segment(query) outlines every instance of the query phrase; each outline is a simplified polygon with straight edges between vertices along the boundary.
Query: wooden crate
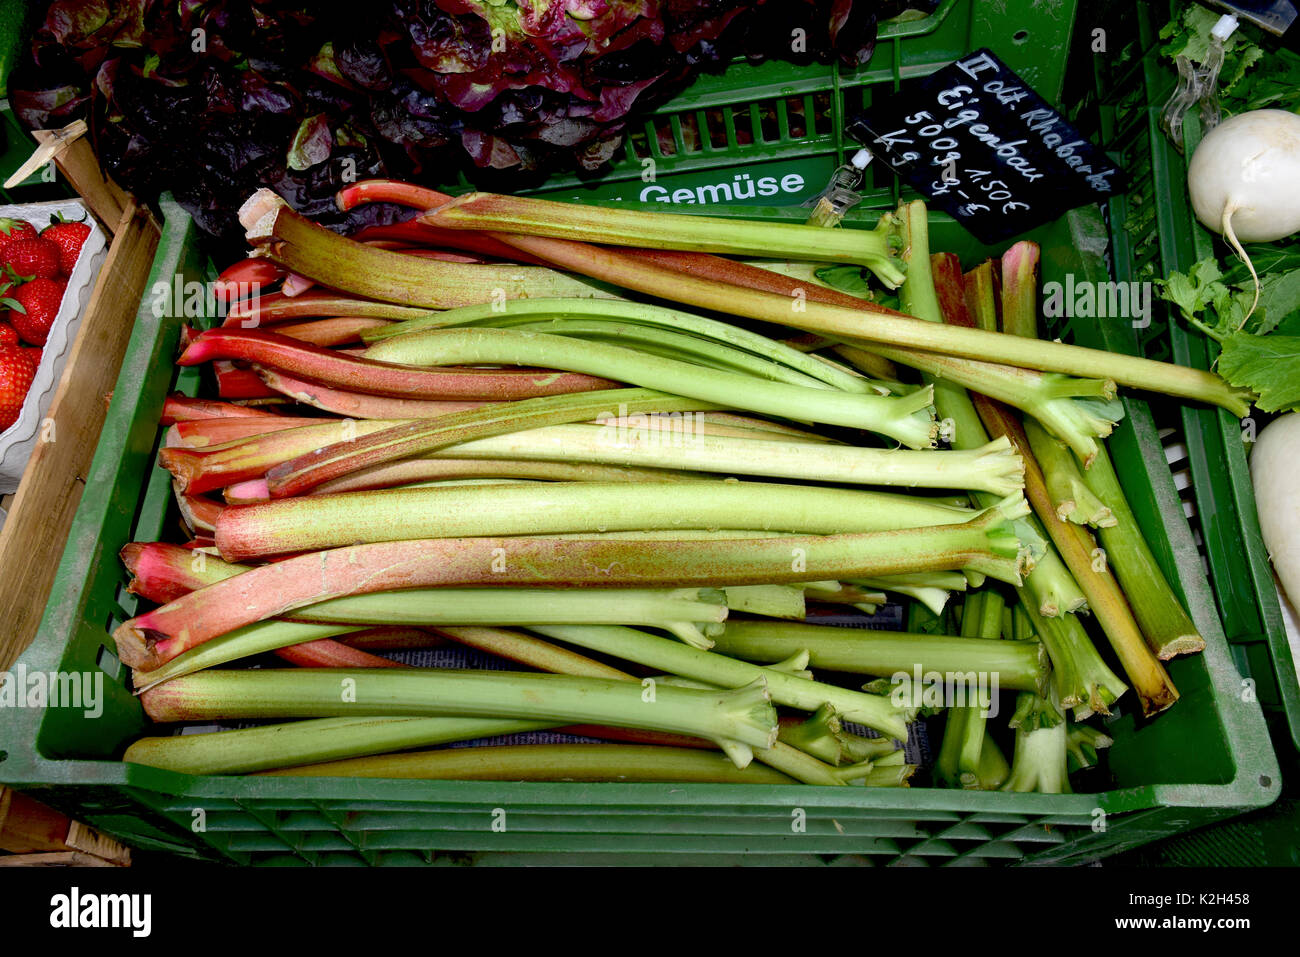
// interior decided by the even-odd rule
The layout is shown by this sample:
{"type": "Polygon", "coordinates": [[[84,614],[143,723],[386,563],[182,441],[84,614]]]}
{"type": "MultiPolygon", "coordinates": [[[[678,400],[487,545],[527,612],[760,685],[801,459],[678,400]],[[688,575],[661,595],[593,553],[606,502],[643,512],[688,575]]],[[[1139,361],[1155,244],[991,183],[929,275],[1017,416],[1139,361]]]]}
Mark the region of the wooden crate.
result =
{"type": "Polygon", "coordinates": [[[0,857],[0,866],[57,866],[61,865],[126,866],[131,862],[128,848],[25,795],[0,786],[0,851],[9,853],[0,857]]]}
{"type": "Polygon", "coordinates": [[[8,668],[35,637],[107,411],[104,397],[114,386],[161,234],[151,214],[128,197],[119,207],[103,188],[86,196],[96,214],[118,217],[104,223],[114,236],[48,412],[50,441],[39,443],[29,460],[0,534],[0,663],[0,671],[8,668]]]}

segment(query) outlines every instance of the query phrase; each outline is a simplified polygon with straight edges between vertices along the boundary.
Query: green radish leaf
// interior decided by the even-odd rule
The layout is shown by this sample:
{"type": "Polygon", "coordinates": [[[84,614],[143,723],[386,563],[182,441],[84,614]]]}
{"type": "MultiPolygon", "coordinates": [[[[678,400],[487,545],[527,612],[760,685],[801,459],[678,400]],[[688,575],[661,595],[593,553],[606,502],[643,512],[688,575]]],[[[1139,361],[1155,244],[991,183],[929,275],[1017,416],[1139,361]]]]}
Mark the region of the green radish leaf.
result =
{"type": "Polygon", "coordinates": [[[1300,337],[1275,335],[1259,336],[1243,333],[1237,333],[1225,339],[1217,367],[1220,374],[1234,386],[1249,388],[1258,394],[1257,408],[1268,413],[1300,407],[1300,337]]]}
{"type": "MultiPolygon", "coordinates": [[[[1270,274],[1300,269],[1300,244],[1280,245],[1276,243],[1245,244],[1244,249],[1261,277],[1270,274]]],[[[1226,284],[1239,286],[1248,286],[1252,282],[1249,271],[1244,263],[1234,258],[1230,263],[1222,278],[1226,284]]]]}
{"type": "Polygon", "coordinates": [[[1300,268],[1287,272],[1262,275],[1259,308],[1264,313],[1252,331],[1261,335],[1274,331],[1281,322],[1300,310],[1300,268]]]}

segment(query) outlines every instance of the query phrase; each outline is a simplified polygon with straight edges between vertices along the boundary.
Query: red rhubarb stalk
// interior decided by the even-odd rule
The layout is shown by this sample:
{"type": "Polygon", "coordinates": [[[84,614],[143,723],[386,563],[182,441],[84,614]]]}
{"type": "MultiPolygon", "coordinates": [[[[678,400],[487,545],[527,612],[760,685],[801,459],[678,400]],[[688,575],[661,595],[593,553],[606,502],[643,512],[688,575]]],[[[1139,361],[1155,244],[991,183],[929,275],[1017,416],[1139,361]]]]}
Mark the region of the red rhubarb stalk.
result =
{"type": "Polygon", "coordinates": [[[1020,544],[1007,520],[1024,514],[1023,499],[1004,510],[992,509],[963,524],[860,534],[723,540],[581,540],[546,538],[488,538],[419,540],[361,545],[312,553],[261,566],[208,586],[122,624],[114,633],[120,659],[135,669],[152,670],[181,653],[235,629],[333,598],[393,590],[447,586],[513,585],[522,586],[682,587],[856,579],[911,572],[970,569],[1019,585],[1023,558],[1020,544]]]}
{"type": "Polygon", "coordinates": [[[299,319],[346,316],[384,319],[394,321],[421,318],[438,314],[430,310],[368,300],[331,291],[315,290],[293,297],[287,297],[281,293],[264,294],[255,299],[232,307],[222,324],[227,327],[252,328],[299,319]]]}
{"type": "Polygon", "coordinates": [[[304,322],[285,323],[277,326],[274,332],[304,342],[323,347],[335,346],[362,342],[362,332],[389,325],[389,320],[375,318],[346,316],[321,318],[304,322]]]}
{"type": "Polygon", "coordinates": [[[336,199],[340,211],[348,211],[360,205],[379,202],[390,203],[418,209],[429,209],[449,201],[452,197],[447,194],[401,181],[386,179],[367,179],[351,184],[338,192],[336,199]]]}
{"type": "Polygon", "coordinates": [[[274,284],[279,282],[285,277],[285,269],[264,259],[250,257],[235,263],[220,274],[214,284],[214,295],[217,303],[227,306],[250,299],[255,299],[274,284]]]}
{"type": "MultiPolygon", "coordinates": [[[[275,368],[309,380],[350,391],[403,397],[475,400],[503,400],[558,395],[609,388],[613,383],[592,376],[541,370],[437,370],[357,358],[301,342],[263,330],[221,328],[203,332],[176,361],[184,367],[212,360],[239,360],[275,368]]],[[[274,393],[253,373],[253,377],[263,390],[274,393]]]]}
{"type": "Polygon", "coordinates": [[[315,668],[399,668],[404,666],[399,662],[369,653],[332,639],[319,639],[277,649],[273,653],[283,660],[300,667],[315,668]]]}
{"type": "Polygon", "coordinates": [[[249,369],[238,367],[230,360],[218,360],[213,363],[213,369],[217,383],[218,395],[224,399],[240,399],[283,398],[264,384],[257,375],[249,369]]]}
{"type": "Polygon", "coordinates": [[[395,423],[383,420],[325,420],[317,424],[252,436],[242,440],[204,449],[165,447],[159,451],[159,461],[180,483],[181,491],[195,496],[236,483],[262,477],[273,467],[331,443],[343,443],[345,447],[357,444],[359,437],[391,428],[395,423]]]}
{"type": "Polygon", "coordinates": [[[172,394],[165,398],[160,421],[163,426],[186,421],[240,417],[250,417],[267,418],[275,415],[266,410],[215,400],[194,398],[178,394],[172,394]]]}
{"type": "Polygon", "coordinates": [[[451,413],[471,410],[489,404],[485,401],[402,398],[347,391],[317,384],[278,369],[255,365],[256,372],[271,389],[297,402],[341,415],[362,419],[410,419],[433,418],[451,413]]]}
{"type": "Polygon", "coordinates": [[[179,422],[168,429],[163,447],[190,448],[194,449],[207,448],[239,441],[253,437],[305,426],[327,424],[320,419],[265,414],[256,416],[205,419],[179,422]]]}

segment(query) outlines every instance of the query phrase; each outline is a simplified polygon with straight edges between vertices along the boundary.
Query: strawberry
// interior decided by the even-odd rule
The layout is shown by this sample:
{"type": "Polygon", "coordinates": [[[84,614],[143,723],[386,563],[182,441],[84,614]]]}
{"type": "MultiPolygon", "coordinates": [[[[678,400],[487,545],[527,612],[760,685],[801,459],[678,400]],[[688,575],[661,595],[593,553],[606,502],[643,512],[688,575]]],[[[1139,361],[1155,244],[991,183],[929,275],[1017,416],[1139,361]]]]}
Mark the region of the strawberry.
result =
{"type": "Polygon", "coordinates": [[[0,252],[0,258],[8,269],[21,276],[31,276],[37,278],[54,279],[60,273],[60,246],[50,241],[39,237],[34,239],[21,239],[9,242],[0,252]]]}
{"type": "Polygon", "coordinates": [[[11,324],[7,322],[0,322],[0,348],[2,348],[19,345],[19,337],[17,332],[11,324]]]}
{"type": "Polygon", "coordinates": [[[65,276],[70,275],[83,245],[90,232],[90,225],[81,221],[70,221],[59,217],[51,218],[51,225],[41,232],[40,237],[52,242],[59,247],[59,256],[60,270],[65,276]]]}
{"type": "Polygon", "coordinates": [[[32,345],[43,346],[59,310],[66,284],[62,281],[40,278],[36,278],[19,286],[17,291],[6,297],[6,303],[11,306],[9,320],[21,338],[32,345]]]}
{"type": "Polygon", "coordinates": [[[36,365],[30,350],[14,347],[0,347],[0,431],[8,429],[16,422],[21,412],[23,403],[30,388],[36,371],[36,365]]]}
{"type": "Polygon", "coordinates": [[[0,221],[0,253],[11,242],[20,239],[35,239],[38,235],[36,228],[31,224],[25,221],[4,216],[0,221]]]}

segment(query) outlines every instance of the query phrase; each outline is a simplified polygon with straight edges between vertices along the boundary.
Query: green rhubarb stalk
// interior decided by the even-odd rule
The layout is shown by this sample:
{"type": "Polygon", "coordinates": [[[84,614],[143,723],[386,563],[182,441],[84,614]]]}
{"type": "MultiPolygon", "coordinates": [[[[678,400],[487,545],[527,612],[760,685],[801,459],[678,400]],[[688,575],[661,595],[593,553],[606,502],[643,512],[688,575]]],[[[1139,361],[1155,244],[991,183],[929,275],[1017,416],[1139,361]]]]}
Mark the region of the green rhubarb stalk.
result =
{"type": "Polygon", "coordinates": [[[853,733],[841,728],[838,738],[846,761],[857,762],[872,762],[876,766],[886,765],[896,761],[906,763],[901,741],[886,736],[868,737],[853,733]]]}
{"type": "Polygon", "coordinates": [[[576,645],[695,680],[727,687],[739,687],[761,678],[765,681],[774,703],[811,711],[828,704],[844,719],[860,723],[893,737],[906,738],[909,713],[886,698],[840,688],[706,651],[633,629],[612,626],[554,625],[532,626],[532,630],[546,637],[576,645]]]}
{"type": "Polygon", "coordinates": [[[438,634],[443,635],[460,643],[539,670],[572,676],[631,679],[631,675],[562,647],[524,633],[502,628],[444,626],[432,629],[438,634]]]}
{"type": "Polygon", "coordinates": [[[769,767],[754,765],[739,769],[722,754],[686,748],[623,744],[530,744],[448,749],[415,753],[366,757],[265,772],[275,776],[512,781],[635,782],[751,784],[796,784],[795,778],[769,767]]]}
{"type": "Polygon", "coordinates": [[[1043,477],[1018,421],[1005,407],[977,395],[976,405],[990,432],[1010,437],[1025,459],[1027,496],[1074,578],[1087,597],[1089,607],[1102,627],[1138,698],[1144,715],[1153,715],[1173,705],[1179,694],[1161,663],[1150,650],[1114,577],[1104,566],[1098,567],[1096,550],[1090,534],[1079,526],[1062,521],[1057,515],[1047,492],[1043,477]]]}
{"type": "Polygon", "coordinates": [[[949,601],[952,591],[966,591],[967,583],[965,576],[959,573],[949,576],[945,572],[932,575],[886,576],[853,580],[851,584],[869,588],[876,588],[912,599],[923,605],[937,615],[941,614],[949,601]]]}
{"type": "Polygon", "coordinates": [[[882,531],[963,522],[973,513],[918,498],[856,490],[750,482],[709,482],[683,487],[684,495],[665,495],[659,483],[562,483],[389,489],[297,498],[225,508],[217,518],[215,540],[223,558],[229,561],[354,544],[413,539],[529,535],[646,530],[729,529],[817,534],[882,531]]]}
{"type": "Polygon", "coordinates": [[[905,276],[893,257],[894,233],[892,220],[885,215],[874,230],[830,230],[802,224],[767,222],[738,223],[734,220],[615,209],[496,194],[469,193],[425,214],[420,221],[444,227],[501,232],[616,245],[785,259],[852,263],[871,269],[888,288],[896,288],[905,276]]]}
{"type": "MultiPolygon", "coordinates": [[[[441,458],[442,453],[433,453],[439,457],[408,460],[362,469],[336,480],[318,485],[310,494],[317,496],[341,492],[366,491],[410,485],[419,482],[464,478],[503,478],[558,482],[577,482],[676,483],[701,480],[705,473],[685,474],[672,470],[570,462],[515,460],[500,458],[469,459],[441,458]]],[[[250,504],[268,499],[264,480],[258,496],[226,501],[232,504],[250,504]]]]}
{"type": "MultiPolygon", "coordinates": [[[[666,329],[619,322],[576,319],[557,319],[539,323],[494,323],[489,327],[539,332],[587,341],[602,342],[669,359],[691,363],[721,371],[750,375],[757,378],[817,389],[830,388],[820,380],[789,368],[783,364],[708,340],[666,329]]],[[[865,394],[878,394],[867,380],[862,379],[864,388],[855,391],[865,394]]]]}
{"type": "MultiPolygon", "coordinates": [[[[593,245],[532,236],[496,234],[511,245],[554,264],[630,289],[697,307],[795,327],[843,339],[891,345],[1088,378],[1112,379],[1121,384],[1218,405],[1240,417],[1248,412],[1253,393],[1232,387],[1214,373],[1061,343],[1034,340],[981,330],[932,324],[864,302],[856,306],[838,305],[725,283],[641,261],[626,253],[593,245]]],[[[750,224],[732,222],[732,230],[744,231],[750,224]]],[[[436,213],[423,218],[440,226],[436,213]]],[[[839,230],[820,230],[823,235],[839,230]]],[[[682,217],[694,224],[695,217],[682,217]]]]}
{"type": "Polygon", "coordinates": [[[508,303],[504,313],[494,306],[473,306],[450,310],[425,318],[374,329],[362,337],[366,342],[373,343],[418,331],[467,325],[508,326],[575,319],[666,328],[722,343],[771,360],[842,391],[863,393],[875,391],[870,380],[749,330],[727,323],[668,308],[635,302],[532,298],[508,303]]]}
{"type": "Polygon", "coordinates": [[[1036,635],[1049,652],[1053,667],[1053,687],[1062,706],[1080,708],[1082,713],[1110,714],[1110,705],[1127,690],[1127,686],[1101,659],[1078,616],[1072,614],[1056,617],[1042,616],[1022,588],[1017,613],[1029,622],[1031,634],[1036,635]]]}
{"type": "Polygon", "coordinates": [[[300,643],[338,637],[365,630],[365,626],[334,623],[319,623],[273,620],[253,624],[233,631],[186,652],[151,670],[138,669],[133,671],[133,685],[138,693],[175,678],[243,658],[292,646],[300,643]]]}
{"type": "Polygon", "coordinates": [[[1038,338],[1037,307],[1039,247],[1035,242],[1021,241],[1012,245],[1001,257],[1001,310],[1003,331],[1008,334],[1033,339],[1038,338]]]}
{"type": "Polygon", "coordinates": [[[709,692],[663,686],[652,688],[623,680],[502,672],[454,672],[435,669],[359,671],[340,669],[265,670],[209,670],[179,678],[150,690],[142,696],[146,712],[156,721],[223,720],[265,718],[453,715],[463,717],[515,718],[563,723],[592,723],[670,732],[706,738],[724,750],[738,767],[748,766],[755,748],[771,748],[779,732],[775,710],[762,679],[738,689],[709,692]]]}
{"type": "MultiPolygon", "coordinates": [[[[910,363],[942,381],[936,383],[936,407],[954,411],[954,425],[971,421],[960,386],[994,398],[1033,415],[1077,451],[1086,462],[1096,453],[1096,437],[1108,435],[1124,410],[1115,398],[1115,383],[1108,377],[1081,379],[1009,369],[942,356],[931,359],[899,355],[895,350],[885,349],[885,357],[910,363]]],[[[906,310],[919,318],[962,326],[988,326],[988,318],[977,319],[966,311],[964,298],[955,287],[964,285],[958,264],[945,257],[937,257],[947,310],[941,305],[928,248],[928,218],[924,204],[916,200],[899,209],[910,257],[908,280],[899,294],[906,310]]],[[[1020,272],[1009,272],[1003,276],[1003,308],[1013,308],[1027,302],[1031,314],[1021,322],[1032,330],[1034,323],[1036,245],[1021,243],[1008,252],[1009,262],[1023,266],[1032,257],[1027,278],[1020,272]],[[1030,284],[1026,290],[1019,287],[1022,281],[1030,284]]],[[[1017,321],[1004,315],[1003,322],[1017,321]]]]}
{"type": "Polygon", "coordinates": [[[273,497],[292,497],[356,470],[432,452],[476,439],[544,426],[587,421],[629,413],[673,413],[715,408],[712,404],[644,389],[627,389],[520,400],[403,424],[360,436],[362,423],[357,424],[358,438],[328,444],[275,465],[266,472],[268,492],[273,497]]]}
{"type": "Polygon", "coordinates": [[[826,583],[812,583],[804,587],[805,598],[810,601],[839,604],[878,606],[888,601],[884,591],[868,590],[860,586],[837,582],[826,583]]]}
{"type": "Polygon", "coordinates": [[[974,774],[974,789],[989,791],[999,790],[1010,775],[1010,766],[998,745],[986,729],[979,753],[979,761],[974,774]]]}
{"type": "Polygon", "coordinates": [[[386,250],[355,241],[319,225],[290,209],[284,200],[267,190],[259,190],[240,213],[248,242],[264,256],[298,274],[346,292],[376,300],[411,306],[441,309],[494,301],[503,295],[509,299],[540,295],[586,297],[614,295],[598,284],[544,267],[517,265],[480,265],[437,261],[386,250]]]}
{"type": "MultiPolygon", "coordinates": [[[[440,632],[461,642],[540,669],[571,675],[618,678],[635,680],[632,676],[531,635],[503,629],[469,628],[440,628],[440,632]]],[[[779,742],[770,748],[756,750],[755,755],[758,760],[782,771],[793,778],[807,784],[834,785],[849,783],[866,773],[870,765],[840,769],[827,766],[779,742]]]]}
{"type": "Polygon", "coordinates": [[[985,260],[965,274],[963,278],[963,300],[974,327],[987,331],[995,332],[999,329],[998,314],[1000,293],[997,287],[1000,277],[1000,270],[996,269],[992,260],[985,260]]]}
{"type": "Polygon", "coordinates": [[[1109,457],[1104,449],[1083,477],[1087,485],[1114,513],[1116,521],[1113,526],[1100,528],[1099,534],[1108,562],[1127,598],[1143,635],[1152,651],[1163,661],[1178,655],[1196,653],[1204,649],[1205,641],[1170,586],[1145,539],[1124,493],[1109,457]]]}
{"type": "Polygon", "coordinates": [[[808,478],[830,483],[888,485],[924,488],[975,488],[1000,497],[1020,487],[1019,464],[1008,445],[998,442],[937,455],[929,451],[865,448],[854,446],[790,441],[774,434],[740,438],[705,434],[694,419],[684,416],[679,421],[619,416],[599,426],[567,425],[522,431],[461,444],[434,455],[462,458],[542,459],[633,467],[763,476],[773,478],[808,478]]]}
{"type": "Polygon", "coordinates": [[[788,583],[830,578],[848,579],[885,573],[971,568],[1018,585],[1023,561],[1022,544],[1010,523],[1026,512],[1024,498],[1009,500],[961,525],[858,534],[721,540],[620,541],[531,538],[430,539],[361,545],[301,555],[259,567],[191,593],[122,624],[114,633],[121,659],[132,667],[154,668],[182,652],[232,630],[329,599],[399,589],[484,585],[645,587],[788,583]]]}
{"type": "MultiPolygon", "coordinates": [[[[1024,792],[1036,792],[1049,794],[1072,793],[1068,775],[1067,756],[1067,723],[1058,713],[1053,720],[1023,721],[1015,723],[1015,750],[1010,774],[1002,787],[1003,791],[1024,792]]],[[[1054,710],[1054,704],[1031,694],[1022,694],[1018,699],[1017,712],[1054,710]]]]}
{"type": "Polygon", "coordinates": [[[1095,766],[1098,760],[1098,751],[1110,747],[1113,743],[1113,739],[1099,730],[1086,725],[1070,723],[1066,745],[1070,770],[1086,769],[1095,766]]]}
{"type": "Polygon", "coordinates": [[[401,718],[382,716],[319,719],[200,734],[141,738],[130,745],[123,756],[125,761],[193,775],[238,774],[478,739],[499,735],[544,730],[555,726],[558,722],[462,717],[401,718]]]}
{"type": "MultiPolygon", "coordinates": [[[[967,389],[987,395],[1032,415],[1065,441],[1083,460],[1090,460],[1099,446],[1097,440],[1110,434],[1124,410],[1116,398],[1114,383],[1095,379],[1083,379],[928,353],[915,353],[876,345],[874,351],[922,371],[939,392],[949,389],[967,389]]],[[[835,350],[860,368],[866,368],[863,350],[852,346],[839,346],[835,350]]],[[[950,408],[958,399],[954,396],[937,395],[936,408],[950,408]]],[[[956,434],[958,420],[954,418],[943,426],[946,432],[956,434]]]]}
{"type": "MultiPolygon", "coordinates": [[[[1037,606],[1044,614],[1055,616],[1080,609],[1087,601],[1054,550],[1048,548],[1038,557],[1026,580],[1027,587],[1033,593],[1037,606]]],[[[940,419],[946,422],[952,446],[959,449],[969,449],[983,446],[990,438],[966,390],[945,389],[939,396],[936,408],[940,419]]],[[[996,325],[996,315],[936,313],[929,317],[934,322],[970,321],[980,326],[996,325]]],[[[1030,526],[1040,538],[1045,538],[1045,530],[1031,519],[1030,526]]],[[[990,503],[978,494],[974,498],[985,507],[990,503]]],[[[925,301],[938,300],[934,295],[924,297],[925,301]]],[[[951,289],[945,289],[945,296],[951,300],[951,289]]],[[[1071,693],[1063,690],[1061,695],[1066,696],[1071,693]]]]}
{"type": "Polygon", "coordinates": [[[1076,524],[1097,527],[1114,526],[1117,522],[1112,512],[1088,486],[1075,458],[1067,447],[1047,433],[1033,418],[1026,417],[1023,424],[1030,447],[1042,470],[1048,495],[1060,519],[1076,524]]]}
{"type": "Polygon", "coordinates": [[[918,769],[917,765],[896,765],[884,767],[875,767],[861,782],[868,787],[909,787],[908,782],[918,769]]]}
{"type": "MultiPolygon", "coordinates": [[[[905,675],[911,680],[914,672],[961,676],[966,682],[987,690],[995,677],[999,687],[1015,690],[1044,690],[1049,673],[1047,655],[1038,643],[855,629],[778,621],[730,621],[714,638],[716,652],[764,662],[780,660],[805,649],[814,668],[886,677],[905,675]]],[[[850,715],[841,712],[843,717],[854,720],[850,715]]]]}
{"type": "Polygon", "coordinates": [[[921,390],[906,396],[855,394],[776,382],[650,355],[606,343],[576,339],[523,329],[453,328],[414,333],[377,343],[365,352],[365,359],[414,366],[442,366],[488,364],[538,366],[582,373],[599,368],[601,377],[767,415],[877,431],[912,448],[932,448],[935,434],[929,390],[921,390]]]}
{"type": "MultiPolygon", "coordinates": [[[[950,707],[936,764],[935,777],[944,787],[981,788],[986,780],[979,775],[983,762],[982,751],[987,735],[988,710],[975,706],[966,705],[950,707]]],[[[962,606],[961,634],[965,637],[989,640],[1000,639],[1002,635],[1002,614],[1006,605],[999,592],[987,589],[970,594],[962,606]]],[[[1007,643],[1011,647],[1024,647],[1026,643],[1007,643]]],[[[1034,690],[1046,690],[1045,682],[1034,690]]]]}
{"type": "MultiPolygon", "coordinates": [[[[778,742],[773,748],[754,751],[769,767],[752,765],[740,770],[724,756],[687,748],[622,744],[528,745],[463,748],[411,754],[377,756],[264,772],[280,776],[309,776],[492,780],[701,783],[794,784],[844,785],[871,776],[872,768],[861,766],[834,768],[778,742]]],[[[876,776],[881,783],[895,779],[897,773],[876,776]]]]}
{"type": "Polygon", "coordinates": [[[842,730],[839,717],[829,705],[823,705],[806,719],[782,718],[780,722],[779,740],[832,766],[838,766],[845,763],[845,749],[840,737],[842,730]]]}
{"type": "Polygon", "coordinates": [[[803,620],[806,613],[804,588],[796,585],[757,585],[753,586],[730,586],[723,588],[730,611],[772,617],[803,620]]]}

